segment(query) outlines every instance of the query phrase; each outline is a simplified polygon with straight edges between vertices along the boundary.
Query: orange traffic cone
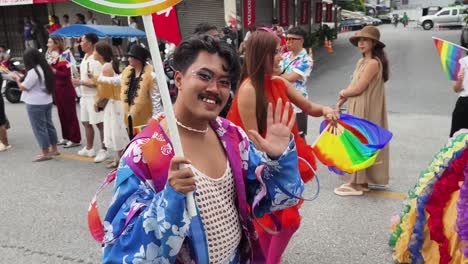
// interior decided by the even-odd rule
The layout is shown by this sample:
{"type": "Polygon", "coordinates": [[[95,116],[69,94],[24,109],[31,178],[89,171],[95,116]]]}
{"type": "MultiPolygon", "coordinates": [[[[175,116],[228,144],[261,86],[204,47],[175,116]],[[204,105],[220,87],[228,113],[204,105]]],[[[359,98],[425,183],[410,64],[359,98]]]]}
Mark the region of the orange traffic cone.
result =
{"type": "Polygon", "coordinates": [[[333,51],[332,45],[330,40],[327,38],[325,38],[325,47],[329,53],[332,53],[333,51]]]}

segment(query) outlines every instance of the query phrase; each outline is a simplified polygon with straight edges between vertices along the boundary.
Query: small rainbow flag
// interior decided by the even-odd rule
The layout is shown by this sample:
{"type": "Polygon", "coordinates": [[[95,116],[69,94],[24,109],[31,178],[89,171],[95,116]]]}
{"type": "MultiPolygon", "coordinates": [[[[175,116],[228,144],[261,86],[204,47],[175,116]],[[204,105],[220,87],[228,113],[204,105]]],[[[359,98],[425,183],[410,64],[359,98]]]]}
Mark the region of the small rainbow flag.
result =
{"type": "Polygon", "coordinates": [[[133,127],[133,135],[136,135],[140,133],[147,125],[140,125],[142,126],[133,127]]]}
{"type": "Polygon", "coordinates": [[[0,65],[0,72],[2,72],[6,74],[12,73],[11,72],[5,65],[1,64],[0,65]]]}
{"type": "Polygon", "coordinates": [[[64,62],[66,63],[68,68],[69,68],[74,65],[76,65],[76,61],[74,57],[69,49],[68,49],[63,52],[62,53],[59,58],[59,62],[64,62]]]}
{"type": "Polygon", "coordinates": [[[457,80],[457,75],[460,69],[459,60],[464,57],[468,53],[468,49],[462,47],[458,45],[448,41],[439,38],[433,37],[435,45],[439,54],[441,60],[442,66],[448,80],[452,80],[453,81],[457,80]]]}

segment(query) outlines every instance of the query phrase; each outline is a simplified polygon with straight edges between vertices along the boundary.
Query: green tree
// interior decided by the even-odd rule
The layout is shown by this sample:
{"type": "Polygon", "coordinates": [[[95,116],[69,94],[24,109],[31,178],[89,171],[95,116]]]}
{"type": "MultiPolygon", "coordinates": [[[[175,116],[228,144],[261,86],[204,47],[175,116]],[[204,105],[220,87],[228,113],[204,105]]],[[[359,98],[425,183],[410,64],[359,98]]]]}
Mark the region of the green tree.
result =
{"type": "Polygon", "coordinates": [[[344,9],[352,11],[360,11],[364,12],[366,11],[364,3],[364,0],[355,0],[351,1],[344,1],[342,2],[338,1],[338,4],[344,9]]]}
{"type": "Polygon", "coordinates": [[[464,4],[462,3],[464,2],[460,0],[456,0],[455,2],[454,0],[454,3],[448,5],[451,6],[456,6],[464,4]]]}
{"type": "Polygon", "coordinates": [[[365,12],[366,11],[364,3],[364,0],[354,0],[355,10],[357,11],[361,11],[365,12]]]}

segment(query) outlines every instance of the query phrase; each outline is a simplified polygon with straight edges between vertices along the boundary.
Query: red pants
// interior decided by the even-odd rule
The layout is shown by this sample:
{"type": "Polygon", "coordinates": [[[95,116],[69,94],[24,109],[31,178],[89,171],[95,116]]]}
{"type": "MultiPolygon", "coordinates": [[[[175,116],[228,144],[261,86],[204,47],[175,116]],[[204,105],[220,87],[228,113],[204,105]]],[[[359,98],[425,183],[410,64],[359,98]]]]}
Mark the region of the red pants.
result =
{"type": "MultiPolygon", "coordinates": [[[[272,213],[282,222],[282,230],[277,234],[273,235],[268,233],[260,226],[256,222],[255,225],[259,238],[259,241],[264,254],[266,259],[266,264],[277,264],[281,263],[281,258],[290,240],[294,234],[299,228],[301,219],[299,212],[300,204],[295,206],[282,210],[272,213]]],[[[270,229],[274,227],[269,217],[264,217],[259,219],[260,223],[270,229]]]]}
{"type": "MultiPolygon", "coordinates": [[[[78,144],[81,140],[80,128],[78,119],[76,111],[76,104],[75,97],[70,94],[65,93],[61,93],[60,89],[63,87],[56,87],[56,92],[55,101],[57,108],[59,116],[61,126],[61,130],[63,139],[71,141],[78,144]]],[[[71,89],[75,89],[72,86],[71,89]]],[[[67,88],[70,89],[70,87],[67,88]]]]}

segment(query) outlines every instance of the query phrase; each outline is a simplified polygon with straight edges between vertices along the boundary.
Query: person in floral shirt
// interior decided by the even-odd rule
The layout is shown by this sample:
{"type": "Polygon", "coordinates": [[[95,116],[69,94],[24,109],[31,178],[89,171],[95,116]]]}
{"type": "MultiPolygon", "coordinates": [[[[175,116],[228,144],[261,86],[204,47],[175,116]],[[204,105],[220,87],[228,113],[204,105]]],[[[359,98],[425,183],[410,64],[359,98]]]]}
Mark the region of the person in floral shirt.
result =
{"type": "MultiPolygon", "coordinates": [[[[303,47],[306,34],[304,30],[299,27],[294,27],[287,31],[286,41],[288,52],[283,54],[283,59],[280,65],[282,71],[280,76],[292,83],[295,88],[305,97],[308,98],[308,93],[307,82],[312,70],[313,64],[312,58],[303,47]]],[[[294,105],[294,110],[297,115],[297,123],[300,135],[305,138],[307,131],[307,114],[303,113],[301,109],[294,105]]]]}
{"type": "MultiPolygon", "coordinates": [[[[275,110],[269,104],[267,122],[267,133],[264,138],[254,131],[250,132],[257,145],[249,141],[244,131],[227,120],[218,116],[228,99],[232,81],[236,82],[240,71],[239,58],[229,45],[206,35],[190,37],[179,45],[174,54],[175,82],[179,91],[174,107],[176,120],[185,157],[174,157],[170,137],[167,132],[167,121],[162,113],[152,121],[130,144],[122,158],[118,169],[110,178],[115,177],[114,195],[104,223],[104,232],[97,232],[91,216],[90,228],[94,237],[104,244],[102,263],[266,263],[253,224],[253,219],[297,204],[305,188],[299,174],[297,153],[291,131],[295,121],[295,115],[289,115],[290,103],[283,104],[280,99],[275,110]],[[193,196],[196,203],[196,215],[191,217],[187,209],[187,196],[193,196]]],[[[95,198],[90,210],[95,207],[95,198]]]]}

